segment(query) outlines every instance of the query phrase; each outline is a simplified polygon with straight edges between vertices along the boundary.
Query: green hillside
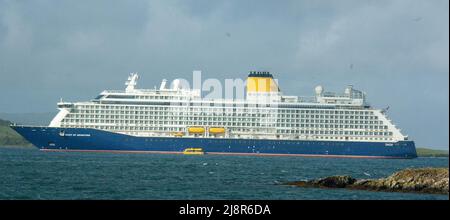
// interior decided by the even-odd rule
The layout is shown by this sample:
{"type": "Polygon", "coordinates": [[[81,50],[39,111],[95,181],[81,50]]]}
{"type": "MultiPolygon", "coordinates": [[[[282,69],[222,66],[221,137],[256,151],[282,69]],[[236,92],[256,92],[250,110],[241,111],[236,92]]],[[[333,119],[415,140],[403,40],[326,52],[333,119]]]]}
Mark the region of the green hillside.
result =
{"type": "Polygon", "coordinates": [[[31,146],[31,144],[23,138],[16,132],[8,126],[12,123],[8,121],[0,119],[0,146],[31,146]]]}
{"type": "Polygon", "coordinates": [[[417,148],[416,150],[419,157],[449,157],[449,151],[447,150],[439,150],[424,148],[417,148]]]}

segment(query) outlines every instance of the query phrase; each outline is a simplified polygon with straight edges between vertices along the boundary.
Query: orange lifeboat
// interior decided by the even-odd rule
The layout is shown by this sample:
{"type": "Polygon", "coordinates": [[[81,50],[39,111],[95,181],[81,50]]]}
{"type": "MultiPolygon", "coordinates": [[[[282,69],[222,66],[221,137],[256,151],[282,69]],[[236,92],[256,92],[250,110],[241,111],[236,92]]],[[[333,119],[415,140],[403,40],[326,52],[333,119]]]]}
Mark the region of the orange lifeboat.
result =
{"type": "Polygon", "coordinates": [[[201,134],[205,133],[205,128],[201,127],[190,127],[189,129],[188,127],[188,132],[192,134],[201,134]]]}
{"type": "Polygon", "coordinates": [[[209,128],[209,133],[212,134],[221,134],[225,133],[225,128],[219,127],[213,127],[209,128]]]}

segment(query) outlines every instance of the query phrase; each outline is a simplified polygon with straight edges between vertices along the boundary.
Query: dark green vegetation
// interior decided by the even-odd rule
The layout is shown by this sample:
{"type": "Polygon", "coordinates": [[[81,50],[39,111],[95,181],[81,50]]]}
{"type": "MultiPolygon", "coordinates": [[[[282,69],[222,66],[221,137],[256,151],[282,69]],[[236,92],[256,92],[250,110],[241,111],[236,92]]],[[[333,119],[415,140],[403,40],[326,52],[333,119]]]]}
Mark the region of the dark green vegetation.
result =
{"type": "Polygon", "coordinates": [[[419,168],[417,169],[407,169],[397,172],[386,178],[374,179],[362,179],[358,180],[349,176],[332,176],[314,180],[290,182],[286,184],[302,187],[333,188],[341,188],[363,190],[395,192],[407,192],[424,193],[449,194],[449,172],[448,168],[419,168]]]}
{"type": "Polygon", "coordinates": [[[0,146],[32,146],[32,145],[11,128],[8,126],[12,123],[9,121],[7,121],[0,119],[0,146]]]}
{"type": "Polygon", "coordinates": [[[449,151],[447,150],[439,150],[424,148],[417,148],[417,153],[419,157],[449,157],[449,151]]]}

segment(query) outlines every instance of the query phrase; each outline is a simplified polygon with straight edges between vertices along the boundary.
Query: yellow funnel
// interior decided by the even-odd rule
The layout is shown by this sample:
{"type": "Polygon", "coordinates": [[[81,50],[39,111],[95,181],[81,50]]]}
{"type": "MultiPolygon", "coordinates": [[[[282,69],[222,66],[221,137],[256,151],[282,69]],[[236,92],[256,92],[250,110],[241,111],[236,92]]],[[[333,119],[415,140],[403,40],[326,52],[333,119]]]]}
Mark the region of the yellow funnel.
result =
{"type": "Polygon", "coordinates": [[[278,86],[273,78],[273,76],[268,72],[257,72],[251,71],[247,79],[247,92],[278,92],[280,91],[278,86]]]}

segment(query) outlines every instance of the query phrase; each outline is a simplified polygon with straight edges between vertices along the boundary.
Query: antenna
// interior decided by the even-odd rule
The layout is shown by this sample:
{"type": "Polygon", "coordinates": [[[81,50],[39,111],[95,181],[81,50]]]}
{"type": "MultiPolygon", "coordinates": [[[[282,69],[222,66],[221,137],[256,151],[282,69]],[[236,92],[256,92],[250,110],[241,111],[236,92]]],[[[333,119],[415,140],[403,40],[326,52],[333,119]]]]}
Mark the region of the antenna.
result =
{"type": "Polygon", "coordinates": [[[165,79],[164,78],[161,84],[160,89],[161,90],[165,90],[166,88],[167,80],[165,79]]]}
{"type": "Polygon", "coordinates": [[[126,82],[125,81],[125,85],[127,85],[126,91],[127,93],[130,92],[134,91],[136,84],[137,86],[137,81],[139,78],[138,74],[136,73],[130,73],[130,74],[126,82]]]}

